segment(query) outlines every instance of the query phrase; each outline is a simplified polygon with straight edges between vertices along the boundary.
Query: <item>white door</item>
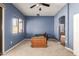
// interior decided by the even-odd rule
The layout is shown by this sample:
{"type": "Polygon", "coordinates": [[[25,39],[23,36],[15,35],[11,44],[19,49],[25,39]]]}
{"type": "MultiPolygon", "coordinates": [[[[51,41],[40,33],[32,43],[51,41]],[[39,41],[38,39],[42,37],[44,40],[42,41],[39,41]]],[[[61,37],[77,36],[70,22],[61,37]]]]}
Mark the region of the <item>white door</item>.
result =
{"type": "Polygon", "coordinates": [[[74,54],[79,56],[79,14],[75,14],[73,17],[73,48],[74,54]]]}

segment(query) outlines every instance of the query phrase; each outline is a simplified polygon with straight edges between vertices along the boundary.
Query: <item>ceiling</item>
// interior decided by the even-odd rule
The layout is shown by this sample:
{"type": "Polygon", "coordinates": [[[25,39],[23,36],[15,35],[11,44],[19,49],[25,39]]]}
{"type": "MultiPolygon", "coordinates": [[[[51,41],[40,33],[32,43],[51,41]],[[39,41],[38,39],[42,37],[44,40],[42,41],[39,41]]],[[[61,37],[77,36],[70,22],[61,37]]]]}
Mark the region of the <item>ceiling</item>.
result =
{"type": "Polygon", "coordinates": [[[57,14],[57,12],[58,12],[67,4],[65,3],[47,3],[50,4],[50,7],[42,6],[42,5],[34,7],[35,8],[29,8],[33,5],[38,3],[13,3],[14,6],[19,10],[26,16],[37,16],[37,14],[40,14],[40,16],[53,16],[57,14]],[[40,12],[39,10],[40,6],[42,10],[40,12]]]}

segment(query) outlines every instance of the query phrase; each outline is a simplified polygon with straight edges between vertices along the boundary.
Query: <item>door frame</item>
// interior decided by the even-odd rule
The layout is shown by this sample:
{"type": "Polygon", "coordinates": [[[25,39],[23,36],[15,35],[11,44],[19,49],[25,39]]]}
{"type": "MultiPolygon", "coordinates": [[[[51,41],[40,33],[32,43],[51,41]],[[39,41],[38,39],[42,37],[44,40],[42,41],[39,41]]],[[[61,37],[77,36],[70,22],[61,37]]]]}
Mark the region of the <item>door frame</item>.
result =
{"type": "MultiPolygon", "coordinates": [[[[63,17],[64,17],[65,23],[64,22],[64,27],[65,37],[66,35],[66,30],[65,32],[66,27],[66,23],[65,16],[63,16],[59,17],[59,42],[61,37],[60,36],[61,36],[60,31],[60,19],[63,17]]],[[[65,40],[66,41],[66,37],[65,40]]],[[[64,43],[66,44],[66,42],[64,43]]]]}
{"type": "MultiPolygon", "coordinates": [[[[78,56],[79,56],[79,45],[78,47],[79,40],[79,36],[77,36],[79,33],[79,27],[75,27],[79,24],[75,22],[78,22],[79,22],[79,21],[78,21],[74,18],[77,16],[79,18],[79,13],[77,13],[73,15],[73,53],[78,56]],[[75,20],[76,20],[77,21],[75,21],[75,20]],[[77,39],[78,39],[78,40],[77,41],[77,39]]],[[[79,19],[78,19],[78,20],[79,20],[79,19]]]]}
{"type": "Polygon", "coordinates": [[[0,3],[0,7],[2,8],[2,54],[4,54],[5,50],[5,32],[4,27],[5,29],[5,20],[4,22],[5,18],[4,20],[5,16],[5,7],[3,3],[0,3]]]}

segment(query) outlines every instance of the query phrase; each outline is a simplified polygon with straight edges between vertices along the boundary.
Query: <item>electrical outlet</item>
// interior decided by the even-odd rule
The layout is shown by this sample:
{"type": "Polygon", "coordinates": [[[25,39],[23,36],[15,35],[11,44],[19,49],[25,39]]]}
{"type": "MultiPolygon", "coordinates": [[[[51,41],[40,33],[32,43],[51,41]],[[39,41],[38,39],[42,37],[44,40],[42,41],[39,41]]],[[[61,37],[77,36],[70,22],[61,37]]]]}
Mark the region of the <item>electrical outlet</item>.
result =
{"type": "Polygon", "coordinates": [[[13,43],[11,40],[10,42],[11,46],[13,43]]]}

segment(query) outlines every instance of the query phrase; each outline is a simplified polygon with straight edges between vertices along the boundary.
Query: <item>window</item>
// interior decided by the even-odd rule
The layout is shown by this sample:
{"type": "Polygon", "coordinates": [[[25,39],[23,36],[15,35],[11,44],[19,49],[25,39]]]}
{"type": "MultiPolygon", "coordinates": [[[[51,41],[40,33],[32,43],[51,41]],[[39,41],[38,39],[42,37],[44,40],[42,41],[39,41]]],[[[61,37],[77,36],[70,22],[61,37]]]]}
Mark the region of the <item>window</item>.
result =
{"type": "Polygon", "coordinates": [[[23,25],[22,29],[22,32],[24,32],[24,20],[22,20],[22,25],[23,23],[22,27],[23,25]]]}
{"type": "Polygon", "coordinates": [[[24,21],[20,18],[14,18],[12,21],[12,33],[16,34],[17,33],[23,33],[24,31],[24,21]]]}
{"type": "Polygon", "coordinates": [[[18,33],[18,19],[17,18],[13,18],[12,23],[12,33],[18,33]]]}
{"type": "Polygon", "coordinates": [[[21,19],[19,19],[19,33],[22,33],[23,31],[23,20],[21,19]]]}

